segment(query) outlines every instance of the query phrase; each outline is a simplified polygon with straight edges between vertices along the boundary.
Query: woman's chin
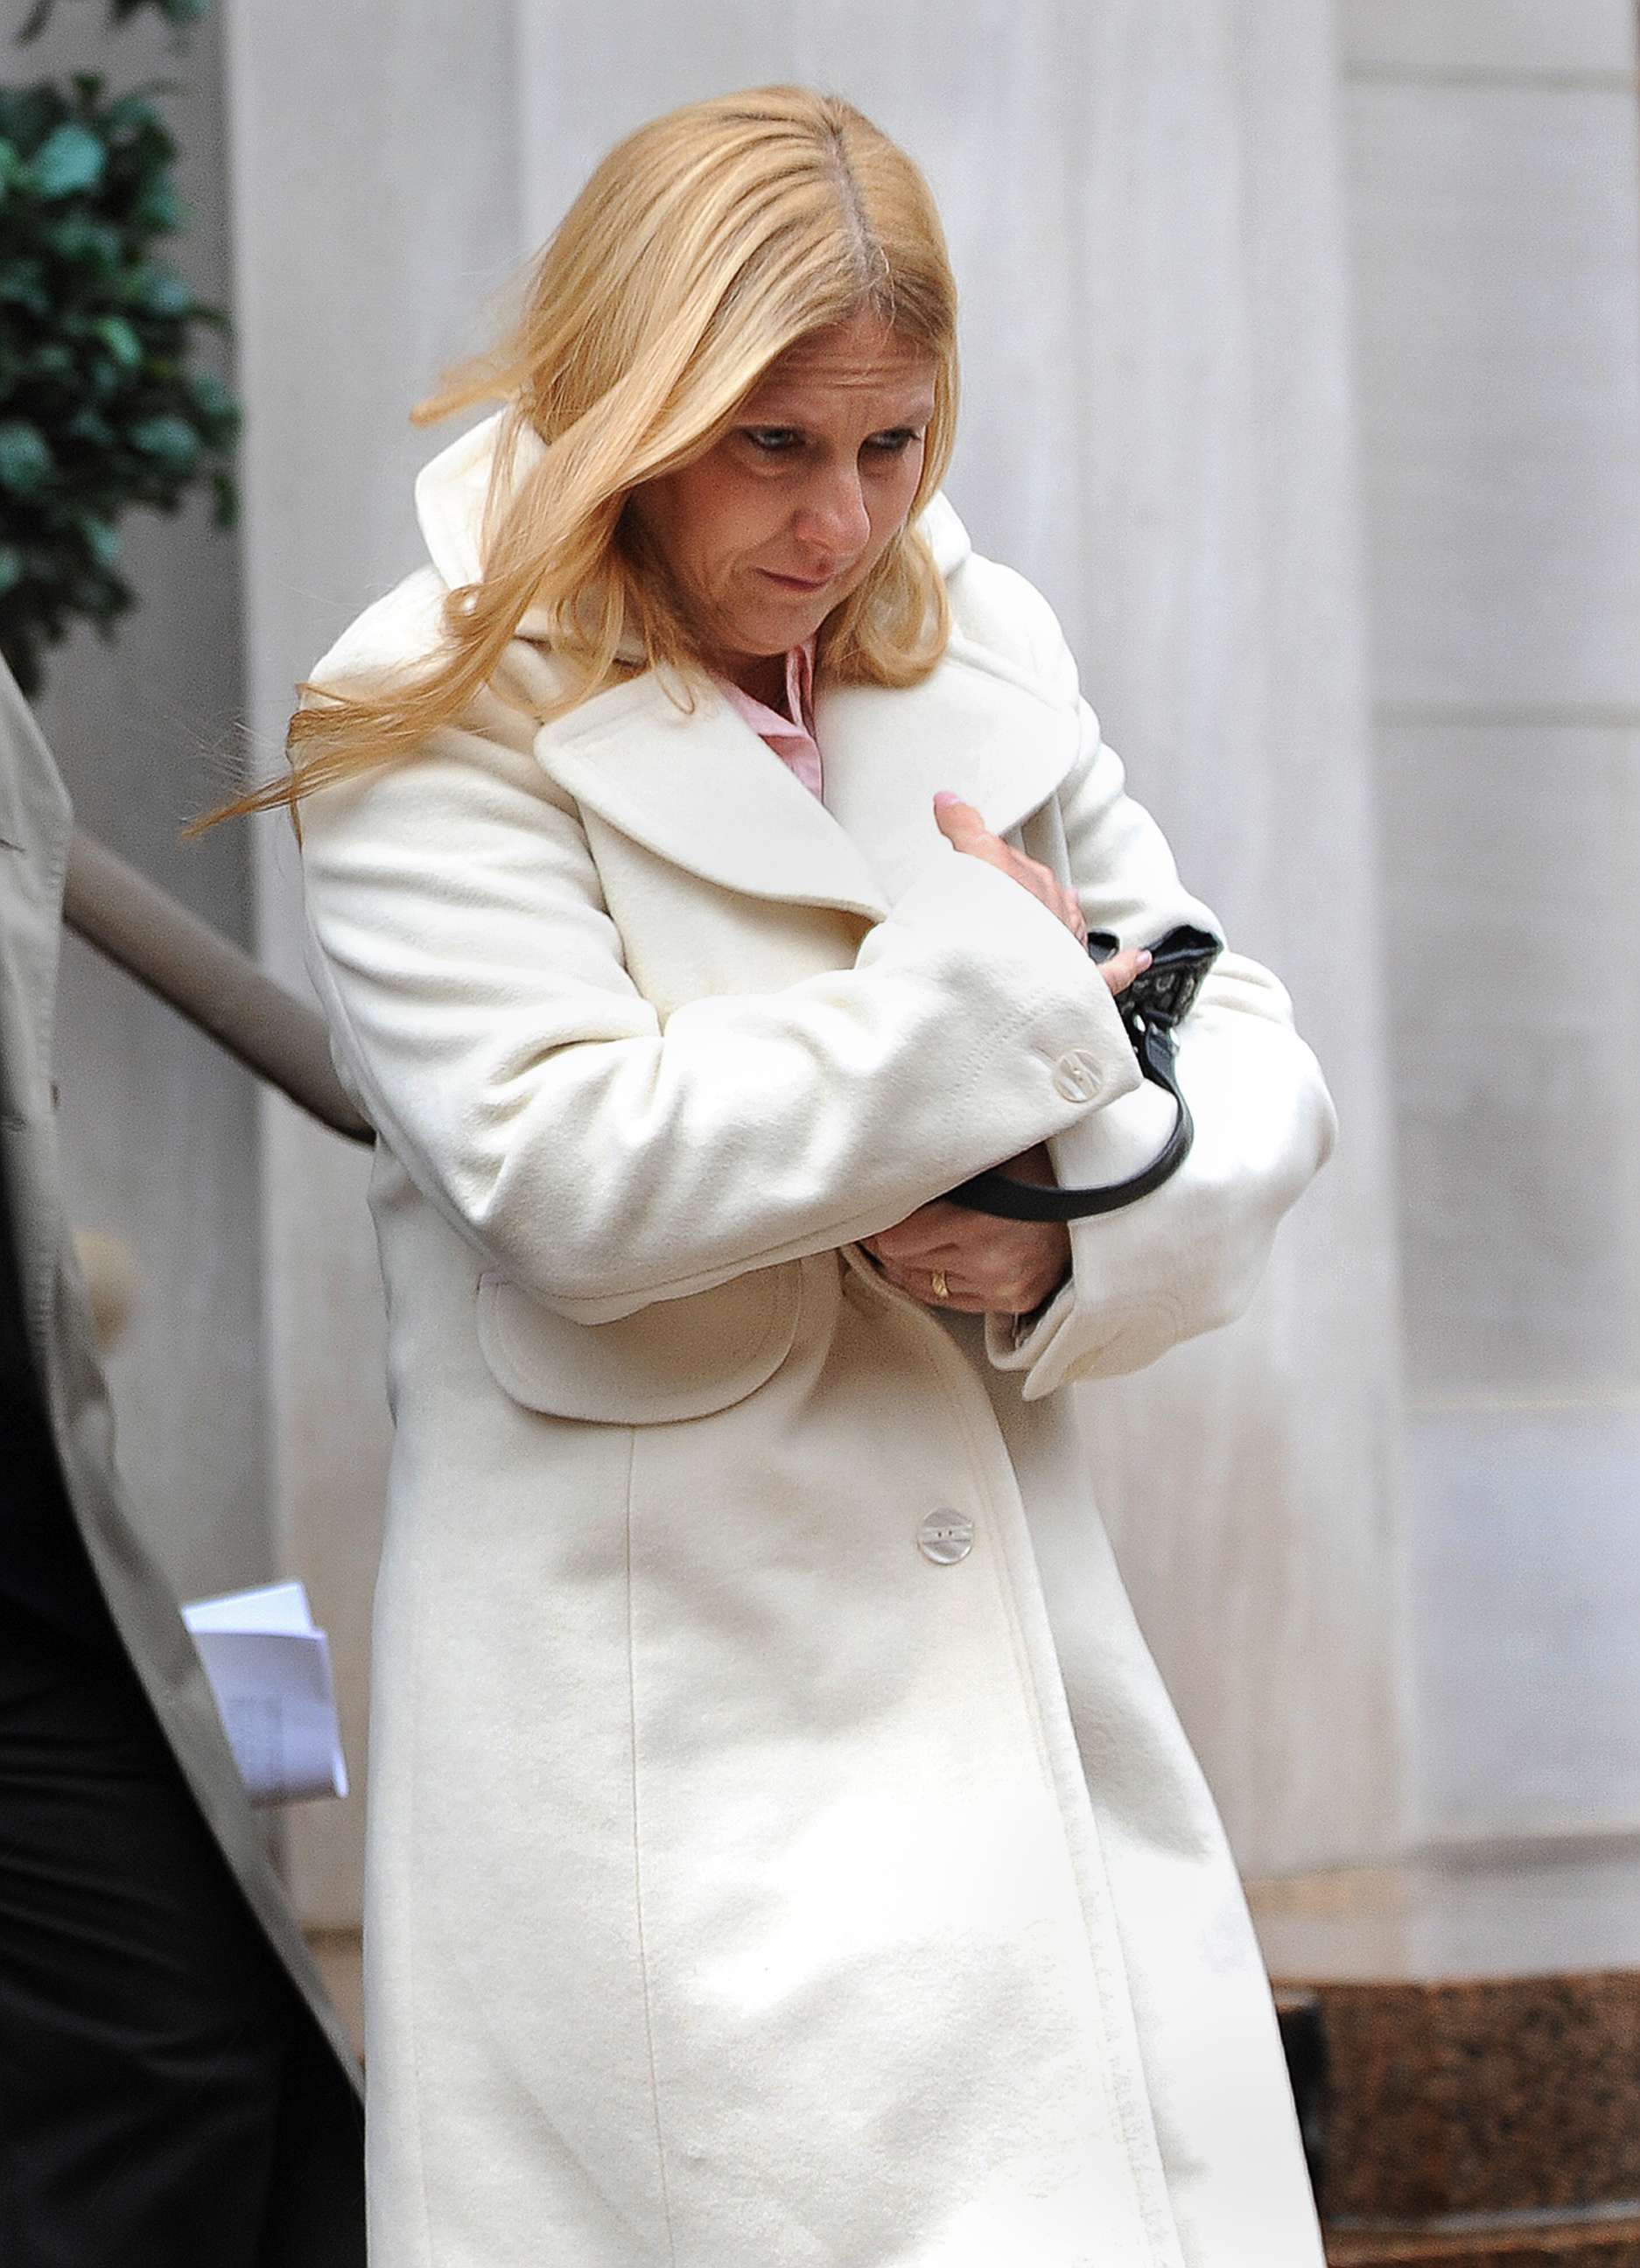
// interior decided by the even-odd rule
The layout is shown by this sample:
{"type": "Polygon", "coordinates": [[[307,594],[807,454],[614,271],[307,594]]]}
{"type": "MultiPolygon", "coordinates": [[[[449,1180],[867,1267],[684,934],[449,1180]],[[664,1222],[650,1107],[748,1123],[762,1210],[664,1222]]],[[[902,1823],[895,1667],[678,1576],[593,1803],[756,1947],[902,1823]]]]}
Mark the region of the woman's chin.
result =
{"type": "Polygon", "coordinates": [[[793,646],[802,644],[816,631],[828,609],[814,603],[804,606],[760,610],[755,619],[750,618],[737,625],[729,642],[729,650],[750,658],[767,659],[786,653],[793,646]]]}

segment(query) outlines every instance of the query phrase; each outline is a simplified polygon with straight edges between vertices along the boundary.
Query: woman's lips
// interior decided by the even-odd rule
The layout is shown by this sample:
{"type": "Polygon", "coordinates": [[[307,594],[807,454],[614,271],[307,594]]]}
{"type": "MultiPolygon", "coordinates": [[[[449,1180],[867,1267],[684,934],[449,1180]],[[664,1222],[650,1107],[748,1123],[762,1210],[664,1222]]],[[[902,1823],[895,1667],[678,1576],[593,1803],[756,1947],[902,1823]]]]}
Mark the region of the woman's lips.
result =
{"type": "Polygon", "coordinates": [[[824,589],[836,578],[830,575],[815,578],[793,576],[769,570],[761,570],[762,573],[769,579],[784,588],[795,592],[809,593],[824,589]]]}

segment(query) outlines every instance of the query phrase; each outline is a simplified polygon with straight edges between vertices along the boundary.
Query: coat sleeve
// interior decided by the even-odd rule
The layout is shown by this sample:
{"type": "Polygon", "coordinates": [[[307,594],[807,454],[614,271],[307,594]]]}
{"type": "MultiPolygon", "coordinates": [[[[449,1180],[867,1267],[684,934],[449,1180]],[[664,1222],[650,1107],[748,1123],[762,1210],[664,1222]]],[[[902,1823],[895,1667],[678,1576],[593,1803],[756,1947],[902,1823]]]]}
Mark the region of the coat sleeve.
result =
{"type": "MultiPolygon", "coordinates": [[[[1336,1129],[1332,1103],[1314,1056],[1295,1031],[1290,1000],[1277,979],[1254,961],[1223,952],[1179,1031],[1177,1076],[1191,1106],[1196,1137],[1185,1165],[1160,1189],[1125,1208],[1071,1224],[1072,1273],[1058,1294],[1033,1316],[986,1318],[987,1353],[996,1367],[1023,1372],[1023,1395],[1033,1400],[1071,1380],[1120,1374],[1144,1366],[1177,1343],[1232,1322],[1245,1308],[1262,1273],[1280,1221],[1332,1151],[1336,1129]]],[[[1169,847],[1152,818],[1125,792],[1123,769],[1084,702],[1080,758],[1058,798],[1070,870],[1090,928],[1116,932],[1126,945],[1147,944],[1183,922],[1223,932],[1210,911],[1182,889],[1169,847]]],[[[1056,1136],[1048,1146],[1061,1186],[1108,1184],[1139,1170],[1163,1145],[1176,1114],[1171,1098],[1148,1084],[1056,1136]]]]}
{"type": "Polygon", "coordinates": [[[853,964],[768,993],[700,998],[661,1020],[629,977],[574,805],[533,759],[528,721],[492,699],[480,729],[447,730],[415,760],[321,791],[304,805],[303,868],[312,970],[326,1009],[340,1074],[419,1188],[491,1264],[566,1317],[594,1323],[882,1230],[970,1173],[1070,1127],[1138,1082],[1134,1061],[1104,984],[1060,924],[1016,884],[968,857],[942,857],[866,935],[853,964]]]}

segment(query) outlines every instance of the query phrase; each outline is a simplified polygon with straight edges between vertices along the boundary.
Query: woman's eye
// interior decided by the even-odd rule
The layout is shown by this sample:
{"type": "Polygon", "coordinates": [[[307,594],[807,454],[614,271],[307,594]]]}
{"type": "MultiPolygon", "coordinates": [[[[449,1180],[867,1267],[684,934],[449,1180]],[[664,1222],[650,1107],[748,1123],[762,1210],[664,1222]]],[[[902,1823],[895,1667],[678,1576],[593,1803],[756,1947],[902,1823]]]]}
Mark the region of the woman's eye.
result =
{"type": "Polygon", "coordinates": [[[758,453],[773,455],[787,453],[798,445],[800,437],[794,429],[772,427],[742,429],[743,436],[758,453]]]}
{"type": "Polygon", "coordinates": [[[872,437],[866,446],[874,453],[882,455],[900,455],[922,438],[921,433],[911,429],[894,429],[872,437]]]}

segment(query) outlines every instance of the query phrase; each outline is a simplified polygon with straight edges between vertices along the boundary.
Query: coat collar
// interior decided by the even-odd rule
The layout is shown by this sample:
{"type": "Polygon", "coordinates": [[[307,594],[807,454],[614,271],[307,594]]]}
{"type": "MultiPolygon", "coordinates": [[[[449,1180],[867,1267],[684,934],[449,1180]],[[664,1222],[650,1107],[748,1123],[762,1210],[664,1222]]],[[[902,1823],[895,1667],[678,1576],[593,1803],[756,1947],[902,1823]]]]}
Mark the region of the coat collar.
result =
{"type": "MultiPolygon", "coordinates": [[[[685,711],[656,673],[645,673],[602,693],[540,730],[534,747],[537,761],[572,796],[633,841],[712,882],[751,896],[838,907],[876,920],[944,845],[933,817],[933,794],[948,788],[976,806],[992,829],[1006,833],[1050,798],[1074,762],[1080,734],[1075,710],[961,629],[960,585],[971,547],[961,520],[942,495],[933,498],[920,521],[950,591],[957,622],[946,653],[927,680],[905,690],[818,684],[815,710],[827,787],[823,806],[724,699],[708,693],[685,711]]],[[[482,522],[499,419],[494,416],[463,436],[421,474],[417,509],[434,564],[447,584],[464,584],[480,574],[482,522]]],[[[520,629],[528,642],[545,627],[526,616],[520,629]]]]}
{"type": "Polygon", "coordinates": [[[853,686],[816,688],[816,733],[825,769],[826,802],[823,806],[723,698],[705,696],[686,712],[650,673],[599,696],[537,733],[534,752],[545,770],[583,806],[647,849],[711,881],[748,895],[838,907],[877,920],[945,845],[934,820],[933,794],[948,788],[975,806],[993,829],[1005,834],[1045,803],[1071,769],[1080,740],[1076,712],[1001,670],[984,651],[957,638],[929,679],[905,691],[853,686]]]}

